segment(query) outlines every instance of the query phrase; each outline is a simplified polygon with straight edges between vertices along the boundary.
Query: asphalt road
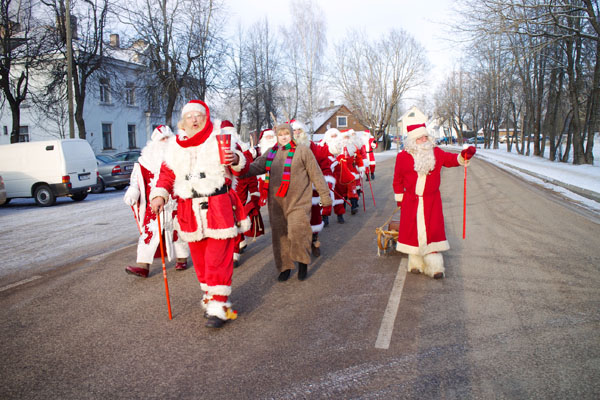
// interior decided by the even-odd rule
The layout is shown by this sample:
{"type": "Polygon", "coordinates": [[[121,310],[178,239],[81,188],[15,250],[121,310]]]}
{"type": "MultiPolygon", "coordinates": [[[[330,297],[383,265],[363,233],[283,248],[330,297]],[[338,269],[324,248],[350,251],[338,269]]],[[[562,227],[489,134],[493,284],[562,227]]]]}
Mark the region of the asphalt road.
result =
{"type": "Polygon", "coordinates": [[[440,281],[404,272],[405,257],[396,252],[377,256],[375,228],[383,224],[395,208],[391,186],[394,159],[378,163],[374,185],[377,209],[367,196],[367,211],[346,218],[346,224],[331,223],[322,234],[322,255],[309,266],[309,279],[300,283],[294,273],[288,282],[278,283],[270,246],[270,232],[250,245],[234,275],[232,301],[240,317],[219,330],[205,329],[200,302],[201,295],[193,269],[177,273],[169,263],[168,276],[173,318],[169,321],[160,262],[155,262],[147,280],[125,274],[124,267],[135,260],[135,246],[93,257],[40,274],[36,280],[0,289],[0,399],[393,399],[600,399],[600,224],[550,194],[479,160],[468,171],[467,238],[462,240],[462,168],[444,170],[442,188],[447,236],[452,248],[445,254],[447,277],[440,281]]]}

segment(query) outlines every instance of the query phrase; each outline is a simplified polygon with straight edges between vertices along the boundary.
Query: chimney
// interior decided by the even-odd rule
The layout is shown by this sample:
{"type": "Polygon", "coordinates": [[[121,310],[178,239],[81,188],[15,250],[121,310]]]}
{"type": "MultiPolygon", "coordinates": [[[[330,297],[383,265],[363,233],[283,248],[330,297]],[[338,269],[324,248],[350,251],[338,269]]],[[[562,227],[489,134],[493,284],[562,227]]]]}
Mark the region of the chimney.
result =
{"type": "Polygon", "coordinates": [[[119,48],[120,46],[119,34],[110,34],[110,45],[115,48],[119,48]]]}
{"type": "Polygon", "coordinates": [[[330,100],[330,107],[333,107],[335,105],[335,101],[334,100],[330,100]]]}

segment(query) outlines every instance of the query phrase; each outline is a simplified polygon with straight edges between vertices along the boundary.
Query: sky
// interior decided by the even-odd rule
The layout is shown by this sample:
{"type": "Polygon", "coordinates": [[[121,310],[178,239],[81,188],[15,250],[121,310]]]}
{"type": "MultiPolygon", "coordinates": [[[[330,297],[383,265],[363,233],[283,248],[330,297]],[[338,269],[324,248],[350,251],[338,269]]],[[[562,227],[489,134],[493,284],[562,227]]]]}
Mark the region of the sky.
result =
{"type": "MultiPolygon", "coordinates": [[[[16,272],[28,276],[27,269],[38,267],[40,271],[65,262],[83,258],[94,262],[102,257],[90,252],[90,248],[100,252],[110,253],[126,247],[133,247],[137,241],[137,228],[130,208],[123,201],[124,191],[108,190],[102,194],[91,194],[84,200],[77,203],[68,198],[58,198],[56,206],[44,208],[36,206],[33,199],[14,199],[7,205],[0,208],[0,247],[5,255],[0,266],[0,292],[11,284],[1,278],[16,272]]],[[[537,184],[559,193],[586,209],[600,221],[600,203],[564,189],[560,184],[568,184],[600,195],[600,138],[596,139],[594,149],[595,165],[576,165],[554,162],[538,157],[507,153],[505,147],[495,150],[478,148],[474,163],[482,159],[518,175],[525,181],[537,184]]],[[[394,149],[381,153],[374,153],[378,162],[395,157],[398,152],[394,149]]],[[[135,263],[133,250],[131,263],[135,263]]]]}
{"type": "MultiPolygon", "coordinates": [[[[453,0],[429,0],[423,1],[389,0],[324,0],[316,2],[322,10],[327,23],[328,41],[330,48],[344,37],[349,28],[364,28],[372,39],[384,35],[391,30],[400,28],[409,33],[425,48],[432,67],[429,80],[434,88],[457,61],[460,55],[456,51],[456,45],[447,40],[450,36],[447,22],[451,20],[453,0]]],[[[266,17],[276,27],[282,26],[286,23],[291,23],[290,0],[225,0],[230,10],[230,19],[235,27],[239,21],[244,26],[248,26],[266,17]]]]}

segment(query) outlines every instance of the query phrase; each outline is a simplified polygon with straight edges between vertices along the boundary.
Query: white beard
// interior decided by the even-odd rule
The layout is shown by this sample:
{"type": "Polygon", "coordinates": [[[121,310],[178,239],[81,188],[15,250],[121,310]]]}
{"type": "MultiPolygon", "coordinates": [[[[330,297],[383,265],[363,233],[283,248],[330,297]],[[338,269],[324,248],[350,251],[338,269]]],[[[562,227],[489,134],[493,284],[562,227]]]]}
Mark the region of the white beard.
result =
{"type": "Polygon", "coordinates": [[[347,139],[343,139],[339,140],[336,144],[337,146],[338,154],[342,153],[345,149],[347,152],[349,156],[353,156],[356,152],[356,147],[353,140],[351,138],[347,139]]]}
{"type": "Polygon", "coordinates": [[[310,146],[310,140],[307,134],[303,132],[294,136],[294,141],[298,144],[304,145],[306,146],[310,146]]]}
{"type": "Polygon", "coordinates": [[[414,161],[414,169],[417,173],[422,174],[426,174],[433,170],[435,166],[436,161],[433,149],[434,147],[433,143],[429,141],[415,146],[410,153],[413,155],[414,161]]]}
{"type": "Polygon", "coordinates": [[[264,138],[260,140],[258,145],[260,150],[261,155],[265,154],[268,149],[272,147],[277,143],[277,138],[269,139],[264,138]]]}
{"type": "Polygon", "coordinates": [[[154,174],[157,175],[160,170],[161,165],[165,158],[168,142],[169,141],[150,141],[142,150],[141,155],[138,160],[139,163],[154,174]]]}

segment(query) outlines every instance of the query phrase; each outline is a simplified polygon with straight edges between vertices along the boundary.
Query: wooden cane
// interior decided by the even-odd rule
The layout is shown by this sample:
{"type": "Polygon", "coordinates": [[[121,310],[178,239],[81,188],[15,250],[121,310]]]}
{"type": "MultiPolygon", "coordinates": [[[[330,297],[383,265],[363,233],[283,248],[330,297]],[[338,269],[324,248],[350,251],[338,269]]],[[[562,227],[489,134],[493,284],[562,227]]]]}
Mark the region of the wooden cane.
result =
{"type": "Polygon", "coordinates": [[[463,239],[467,238],[466,237],[466,206],[467,186],[467,166],[465,161],[464,170],[464,186],[463,207],[463,239]]]}
{"type": "Polygon", "coordinates": [[[166,269],[164,252],[161,226],[160,217],[161,212],[158,212],[157,214],[159,241],[161,255],[163,275],[165,287],[167,304],[168,308],[169,320],[172,320],[172,315],[168,285],[166,269]]]}

